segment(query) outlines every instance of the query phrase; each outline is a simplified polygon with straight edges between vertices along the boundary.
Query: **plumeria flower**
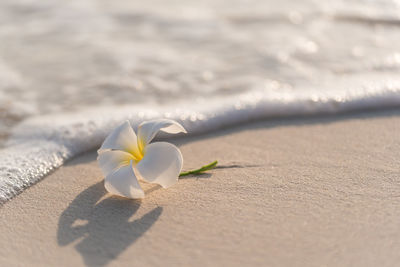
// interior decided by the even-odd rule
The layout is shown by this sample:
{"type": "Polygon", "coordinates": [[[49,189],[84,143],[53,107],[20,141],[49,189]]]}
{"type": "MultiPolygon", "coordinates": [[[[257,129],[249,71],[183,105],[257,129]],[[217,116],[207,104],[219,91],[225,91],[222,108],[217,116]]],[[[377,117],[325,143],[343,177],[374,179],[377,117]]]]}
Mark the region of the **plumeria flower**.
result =
{"type": "Polygon", "coordinates": [[[138,128],[138,133],[136,134],[128,121],[125,122],[110,133],[98,151],[98,161],[105,178],[104,184],[107,191],[113,194],[129,198],[135,199],[144,197],[144,193],[138,181],[143,180],[150,183],[155,183],[160,185],[164,188],[171,186],[177,182],[183,165],[183,158],[179,149],[173,144],[166,142],[151,142],[158,132],[162,131],[167,133],[176,134],[181,132],[186,133],[186,131],[182,125],[172,120],[166,119],[159,119],[141,123],[138,128]]]}

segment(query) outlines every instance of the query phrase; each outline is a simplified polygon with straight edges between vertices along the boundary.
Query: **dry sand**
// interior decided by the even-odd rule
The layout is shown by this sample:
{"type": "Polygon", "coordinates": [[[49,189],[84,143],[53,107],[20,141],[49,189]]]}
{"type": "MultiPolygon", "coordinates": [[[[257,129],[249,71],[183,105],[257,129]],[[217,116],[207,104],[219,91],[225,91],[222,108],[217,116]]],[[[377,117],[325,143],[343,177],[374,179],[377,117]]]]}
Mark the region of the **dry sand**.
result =
{"type": "Polygon", "coordinates": [[[106,193],[102,185],[102,176],[95,161],[96,155],[92,152],[73,160],[1,207],[1,235],[0,266],[31,266],[197,266],[398,266],[400,259],[400,111],[386,111],[358,115],[260,122],[208,135],[177,140],[184,156],[184,169],[194,168],[218,158],[221,167],[207,174],[180,180],[178,184],[167,190],[151,185],[146,185],[146,198],[141,202],[113,197],[106,193]]]}

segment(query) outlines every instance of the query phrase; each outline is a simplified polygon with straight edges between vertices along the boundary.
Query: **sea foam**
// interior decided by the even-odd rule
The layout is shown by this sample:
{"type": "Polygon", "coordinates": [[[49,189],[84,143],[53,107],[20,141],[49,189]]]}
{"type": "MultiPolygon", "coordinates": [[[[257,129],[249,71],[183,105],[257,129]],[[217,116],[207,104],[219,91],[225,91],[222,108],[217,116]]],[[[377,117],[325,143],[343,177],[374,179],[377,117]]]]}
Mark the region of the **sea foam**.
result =
{"type": "Polygon", "coordinates": [[[187,130],[189,134],[203,133],[229,126],[245,123],[255,120],[277,117],[335,113],[373,108],[400,107],[400,84],[391,84],[383,88],[374,87],[361,91],[357,94],[348,92],[347,94],[301,95],[277,93],[275,96],[270,94],[266,96],[265,92],[257,91],[221,99],[207,100],[200,100],[195,103],[182,103],[169,106],[136,105],[130,106],[94,109],[73,113],[57,114],[49,116],[38,116],[27,120],[18,125],[14,130],[4,149],[0,151],[0,202],[4,202],[17,194],[30,185],[36,182],[69,159],[81,153],[98,148],[106,136],[112,129],[125,120],[129,120],[135,129],[141,121],[157,118],[169,118],[179,121],[187,130]]]}

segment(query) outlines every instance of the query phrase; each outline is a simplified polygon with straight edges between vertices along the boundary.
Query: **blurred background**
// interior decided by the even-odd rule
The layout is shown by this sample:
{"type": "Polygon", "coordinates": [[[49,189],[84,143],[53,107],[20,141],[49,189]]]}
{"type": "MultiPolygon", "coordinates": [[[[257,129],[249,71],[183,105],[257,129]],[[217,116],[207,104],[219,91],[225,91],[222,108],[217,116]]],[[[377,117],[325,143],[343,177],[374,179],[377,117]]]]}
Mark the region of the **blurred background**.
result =
{"type": "Polygon", "coordinates": [[[160,0],[138,1],[75,0],[67,1],[41,0],[1,0],[0,5],[0,139],[6,137],[14,125],[28,117],[82,110],[91,107],[131,105],[138,103],[157,105],[181,101],[192,102],[203,99],[220,98],[222,106],[224,97],[257,91],[265,95],[305,95],[316,101],[323,100],[326,94],[355,94],[369,86],[377,90],[393,88],[400,64],[399,42],[400,38],[399,30],[400,1],[388,0],[373,1],[369,0],[328,1],[298,0],[271,1],[263,0],[239,0],[225,1],[217,0],[195,1],[160,0]]]}

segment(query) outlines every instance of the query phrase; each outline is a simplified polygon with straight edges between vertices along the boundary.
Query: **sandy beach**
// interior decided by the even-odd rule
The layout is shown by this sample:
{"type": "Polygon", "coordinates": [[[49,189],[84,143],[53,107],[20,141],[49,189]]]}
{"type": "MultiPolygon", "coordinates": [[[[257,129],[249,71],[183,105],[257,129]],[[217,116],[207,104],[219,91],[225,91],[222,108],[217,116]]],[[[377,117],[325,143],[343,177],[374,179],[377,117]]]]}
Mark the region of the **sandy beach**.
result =
{"type": "Polygon", "coordinates": [[[383,111],[361,114],[319,118],[303,118],[258,122],[243,126],[195,137],[173,140],[180,147],[184,157],[184,169],[194,168],[216,159],[220,162],[219,168],[202,175],[183,178],[173,187],[166,190],[150,184],[145,185],[146,197],[141,201],[129,200],[108,195],[103,186],[103,178],[97,165],[95,152],[88,153],[69,162],[1,207],[1,235],[0,266],[269,266],[396,266],[400,260],[400,208],[399,166],[400,150],[400,111],[383,111]]]}
{"type": "Polygon", "coordinates": [[[400,8],[399,1],[387,0],[376,1],[254,0],[202,0],[151,1],[59,0],[27,1],[1,0],[0,8],[0,267],[19,266],[185,266],[203,267],[260,266],[352,266],[400,266],[400,94],[400,8]],[[167,125],[173,127],[157,136],[179,146],[183,156],[183,171],[193,170],[217,160],[218,167],[203,174],[184,177],[167,190],[153,184],[144,184],[145,199],[135,200],[114,196],[110,192],[135,198],[144,196],[126,163],[135,164],[136,175],[165,186],[173,184],[181,171],[182,157],[177,148],[166,144],[150,145],[155,129],[166,129],[167,125]],[[101,158],[103,171],[107,174],[106,185],[96,157],[99,147],[104,147],[101,158]],[[129,152],[111,152],[106,149],[129,152]]]}

